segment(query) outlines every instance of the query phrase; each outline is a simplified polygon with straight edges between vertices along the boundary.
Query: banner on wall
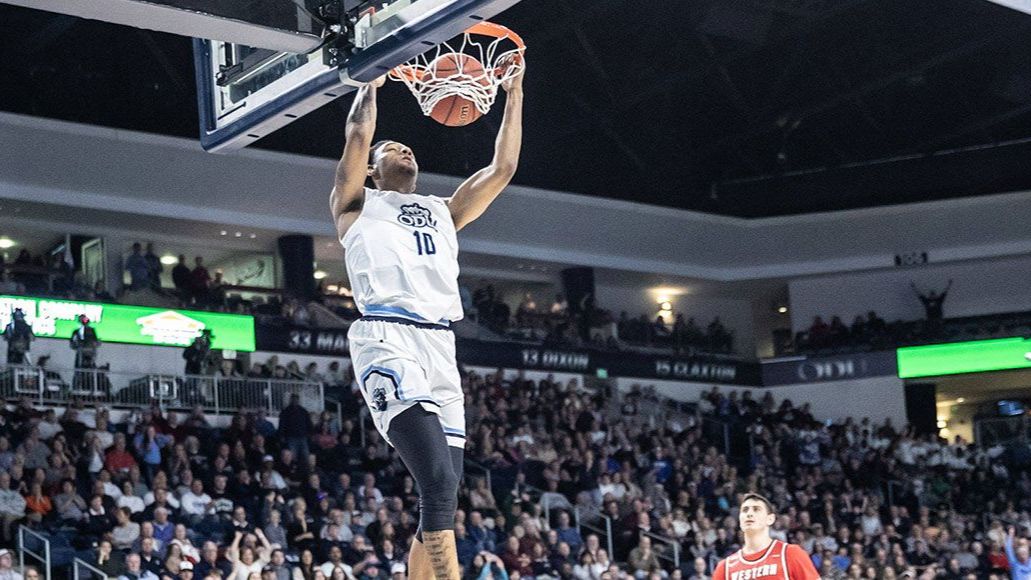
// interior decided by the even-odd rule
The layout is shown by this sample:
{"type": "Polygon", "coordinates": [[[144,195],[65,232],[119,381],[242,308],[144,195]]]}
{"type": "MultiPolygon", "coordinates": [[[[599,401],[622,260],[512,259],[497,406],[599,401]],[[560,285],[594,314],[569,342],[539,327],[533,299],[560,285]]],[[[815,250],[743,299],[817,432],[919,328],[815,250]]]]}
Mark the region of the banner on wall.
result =
{"type": "MultiPolygon", "coordinates": [[[[674,357],[640,353],[568,348],[556,348],[507,342],[497,342],[458,338],[456,342],[457,358],[462,365],[591,374],[601,374],[616,377],[629,377],[749,385],[759,385],[759,365],[751,362],[693,357],[674,357]]],[[[314,329],[285,325],[258,325],[256,334],[258,350],[328,356],[348,357],[347,329],[314,329]]]]}
{"type": "Polygon", "coordinates": [[[254,320],[252,316],[198,311],[169,309],[18,296],[0,296],[0,329],[6,327],[14,310],[20,308],[37,337],[69,338],[79,326],[78,317],[83,314],[89,318],[101,341],[132,344],[186,347],[206,329],[210,329],[213,336],[213,348],[249,352],[255,351],[254,320]]]}
{"type": "Polygon", "coordinates": [[[897,348],[898,364],[898,377],[903,378],[915,378],[956,374],[1031,368],[1031,338],[1015,337],[1007,338],[897,348]]]}
{"type": "Polygon", "coordinates": [[[894,351],[861,353],[822,357],[811,357],[803,356],[764,360],[761,365],[762,382],[763,386],[772,386],[827,382],[896,375],[896,356],[894,351]]]}
{"type": "Polygon", "coordinates": [[[266,351],[296,353],[315,355],[349,357],[349,346],[347,338],[347,329],[314,329],[284,324],[258,324],[256,328],[256,342],[258,350],[266,351]]]}

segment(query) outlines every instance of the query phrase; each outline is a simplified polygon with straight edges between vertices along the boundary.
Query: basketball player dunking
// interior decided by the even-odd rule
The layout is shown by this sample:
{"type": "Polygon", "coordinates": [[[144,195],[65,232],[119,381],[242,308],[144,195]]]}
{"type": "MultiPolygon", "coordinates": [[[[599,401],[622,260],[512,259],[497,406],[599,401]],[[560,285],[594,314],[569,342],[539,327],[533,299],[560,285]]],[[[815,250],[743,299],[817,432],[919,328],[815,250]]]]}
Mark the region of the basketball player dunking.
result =
{"type": "Polygon", "coordinates": [[[419,169],[412,150],[397,141],[372,142],[376,124],[376,97],[382,78],[358,90],[345,129],[346,140],[330,200],[339,240],[344,247],[347,271],[356,304],[362,316],[348,331],[354,373],[378,430],[397,451],[420,490],[420,527],[409,556],[409,577],[418,580],[459,580],[454,524],[465,442],[464,398],[455,357],[455,339],[448,326],[463,316],[457,279],[459,272],[456,232],[479,217],[508,184],[518,165],[522,130],[522,73],[502,83],[508,96],[492,163],[465,181],[449,199],[415,193],[419,169]],[[364,187],[370,177],[375,188],[364,187]]]}
{"type": "Polygon", "coordinates": [[[744,545],[742,549],[719,563],[713,573],[713,580],[761,580],[765,579],[792,580],[818,580],[820,577],[809,556],[801,547],[772,539],[770,535],[770,529],[776,518],[775,511],[771,502],[761,495],[751,493],[745,495],[742,501],[739,516],[739,524],[744,536],[744,545]]]}

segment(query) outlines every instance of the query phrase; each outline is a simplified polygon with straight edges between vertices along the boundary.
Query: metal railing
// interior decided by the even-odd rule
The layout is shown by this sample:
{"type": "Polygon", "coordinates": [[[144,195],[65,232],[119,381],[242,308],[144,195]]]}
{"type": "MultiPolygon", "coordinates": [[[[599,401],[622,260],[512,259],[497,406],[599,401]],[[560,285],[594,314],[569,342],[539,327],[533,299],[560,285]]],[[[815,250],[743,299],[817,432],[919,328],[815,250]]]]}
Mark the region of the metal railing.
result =
{"type": "Polygon", "coordinates": [[[655,552],[658,558],[667,560],[672,563],[675,569],[679,569],[681,556],[680,551],[680,543],[674,539],[648,532],[641,532],[642,535],[648,536],[652,540],[653,544],[657,542],[663,546],[655,548],[655,552]]]}
{"type": "Polygon", "coordinates": [[[27,397],[41,404],[63,404],[76,401],[115,407],[136,407],[155,403],[164,409],[191,409],[199,406],[207,413],[216,415],[234,413],[242,409],[265,409],[271,415],[276,415],[287,406],[291,395],[298,394],[304,407],[313,412],[320,412],[325,408],[323,383],[295,380],[224,377],[209,375],[184,375],[125,373],[95,369],[54,370],[24,365],[0,365],[0,397],[11,399],[27,397]]]}
{"type": "Polygon", "coordinates": [[[616,556],[614,552],[614,540],[612,530],[612,519],[608,516],[598,512],[587,514],[582,513],[581,509],[578,505],[574,510],[575,520],[582,539],[586,540],[586,534],[582,531],[585,529],[596,534],[605,539],[609,557],[611,562],[616,562],[616,556]]]}
{"type": "Polygon", "coordinates": [[[486,482],[486,487],[493,492],[493,483],[490,469],[478,463],[467,457],[463,460],[467,471],[470,467],[474,470],[482,472],[486,482]]]}
{"type": "Polygon", "coordinates": [[[975,420],[974,427],[975,443],[981,447],[991,447],[1016,441],[1031,442],[1031,421],[1026,414],[1008,417],[994,417],[975,420]]]}
{"type": "Polygon", "coordinates": [[[107,573],[78,558],[74,558],[72,568],[72,580],[106,580],[108,577],[107,573]]]}
{"type": "Polygon", "coordinates": [[[25,559],[26,555],[30,556],[40,562],[41,568],[45,575],[45,580],[51,580],[51,559],[50,542],[47,537],[35,532],[24,526],[19,526],[18,531],[19,562],[21,571],[25,571],[25,559]]]}

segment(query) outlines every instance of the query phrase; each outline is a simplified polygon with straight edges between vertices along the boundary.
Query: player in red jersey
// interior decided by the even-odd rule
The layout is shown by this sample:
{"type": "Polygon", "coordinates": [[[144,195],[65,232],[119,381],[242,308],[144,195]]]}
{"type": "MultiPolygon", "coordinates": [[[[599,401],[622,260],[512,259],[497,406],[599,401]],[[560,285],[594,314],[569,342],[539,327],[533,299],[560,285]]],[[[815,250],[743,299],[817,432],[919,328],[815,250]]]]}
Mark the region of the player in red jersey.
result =
{"type": "Polygon", "coordinates": [[[759,494],[749,493],[744,496],[740,507],[739,522],[744,538],[744,547],[718,564],[713,574],[713,580],[819,580],[820,577],[807,553],[799,546],[772,539],[770,535],[770,529],[776,518],[775,510],[771,502],[759,494]]]}

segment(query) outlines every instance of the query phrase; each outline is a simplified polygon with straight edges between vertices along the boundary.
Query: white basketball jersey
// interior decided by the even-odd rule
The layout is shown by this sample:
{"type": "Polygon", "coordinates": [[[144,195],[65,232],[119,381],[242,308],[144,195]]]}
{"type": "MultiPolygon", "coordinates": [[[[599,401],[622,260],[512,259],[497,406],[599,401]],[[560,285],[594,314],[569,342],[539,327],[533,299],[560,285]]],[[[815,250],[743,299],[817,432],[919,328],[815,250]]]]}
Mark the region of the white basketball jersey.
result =
{"type": "Polygon", "coordinates": [[[363,315],[399,317],[423,323],[445,323],[462,319],[463,313],[458,284],[458,246],[456,232],[447,203],[443,198],[365,188],[363,207],[359,216],[340,241],[344,248],[347,271],[357,308],[363,315]]]}

